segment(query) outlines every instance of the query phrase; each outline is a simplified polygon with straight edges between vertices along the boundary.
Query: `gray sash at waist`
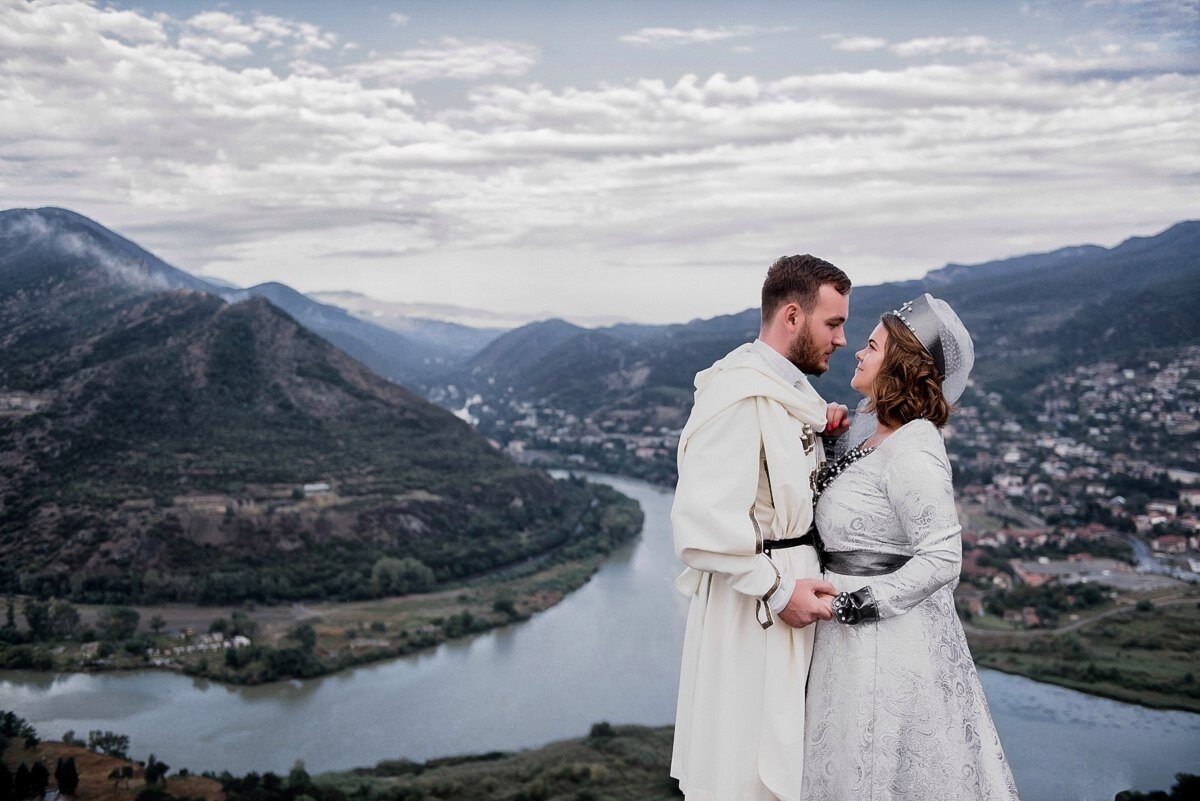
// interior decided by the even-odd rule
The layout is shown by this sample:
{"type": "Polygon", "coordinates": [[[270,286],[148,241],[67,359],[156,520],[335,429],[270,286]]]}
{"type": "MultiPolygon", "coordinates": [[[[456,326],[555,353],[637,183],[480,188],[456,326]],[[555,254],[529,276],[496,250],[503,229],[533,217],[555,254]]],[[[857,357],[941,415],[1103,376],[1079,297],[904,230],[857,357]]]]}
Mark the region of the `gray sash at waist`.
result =
{"type": "Polygon", "coordinates": [[[842,575],[865,577],[884,575],[895,571],[908,562],[912,556],[857,550],[855,551],[823,551],[821,555],[822,569],[842,575]]]}

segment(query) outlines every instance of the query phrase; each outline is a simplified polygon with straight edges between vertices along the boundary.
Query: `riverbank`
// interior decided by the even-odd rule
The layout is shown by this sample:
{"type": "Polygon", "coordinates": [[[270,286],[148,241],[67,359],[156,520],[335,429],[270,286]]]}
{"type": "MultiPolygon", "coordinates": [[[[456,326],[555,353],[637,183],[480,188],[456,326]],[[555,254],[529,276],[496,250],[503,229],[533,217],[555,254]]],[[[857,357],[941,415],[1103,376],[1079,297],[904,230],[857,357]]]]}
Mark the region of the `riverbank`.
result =
{"type": "MultiPolygon", "coordinates": [[[[312,678],[348,668],[426,651],[445,643],[523,621],[554,606],[589,580],[601,565],[601,555],[549,565],[528,565],[434,592],[347,603],[317,602],[279,607],[205,607],[180,605],[131,608],[141,621],[164,620],[175,633],[144,635],[122,642],[56,640],[38,646],[8,646],[0,655],[9,659],[8,667],[31,668],[62,673],[160,669],[237,685],[252,685],[285,678],[312,678]],[[33,664],[19,662],[22,654],[29,654],[33,664]],[[228,636],[222,631],[209,633],[213,627],[233,632],[228,636]]],[[[103,617],[105,608],[84,606],[78,608],[84,621],[103,617]]]]}
{"type": "Polygon", "coordinates": [[[1200,712],[1200,681],[1194,656],[1200,648],[1200,598],[1187,598],[1170,603],[1150,604],[1106,614],[1059,631],[967,632],[976,665],[1116,700],[1154,708],[1200,712]]]}
{"type": "Polygon", "coordinates": [[[278,606],[247,604],[235,608],[177,604],[148,606],[76,606],[60,601],[49,603],[26,599],[15,605],[10,598],[7,624],[0,629],[0,667],[65,673],[160,669],[237,685],[253,685],[289,678],[312,678],[356,666],[429,651],[445,643],[528,620],[587,583],[610,553],[638,537],[645,519],[638,502],[604,488],[609,501],[588,526],[578,526],[574,538],[555,550],[501,569],[443,584],[429,592],[345,602],[317,601],[278,606]],[[17,615],[24,617],[25,626],[16,627],[17,615]]]}

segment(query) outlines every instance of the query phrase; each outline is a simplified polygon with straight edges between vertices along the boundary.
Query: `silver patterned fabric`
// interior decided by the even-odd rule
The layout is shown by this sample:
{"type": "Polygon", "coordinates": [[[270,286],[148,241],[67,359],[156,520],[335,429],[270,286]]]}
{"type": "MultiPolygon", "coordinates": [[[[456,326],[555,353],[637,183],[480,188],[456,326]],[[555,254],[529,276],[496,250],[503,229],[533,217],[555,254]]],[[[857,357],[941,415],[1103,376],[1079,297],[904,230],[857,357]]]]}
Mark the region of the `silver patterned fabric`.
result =
{"type": "Polygon", "coordinates": [[[949,462],[940,433],[930,422],[918,419],[900,428],[869,454],[850,465],[822,494],[816,507],[816,524],[828,550],[863,550],[912,556],[906,564],[888,575],[867,578],[825,573],[839,591],[854,592],[868,585],[878,606],[879,620],[848,626],[832,621],[818,623],[808,688],[803,793],[804,801],[927,801],[931,799],[1011,800],[1019,798],[954,607],[953,592],[961,565],[961,529],[954,504],[949,462]]]}
{"type": "Polygon", "coordinates": [[[974,346],[969,333],[953,309],[944,301],[926,293],[918,298],[903,304],[900,308],[888,313],[897,317],[910,329],[925,348],[938,362],[944,373],[943,394],[951,405],[961,396],[967,385],[968,378],[974,363],[974,346]]]}

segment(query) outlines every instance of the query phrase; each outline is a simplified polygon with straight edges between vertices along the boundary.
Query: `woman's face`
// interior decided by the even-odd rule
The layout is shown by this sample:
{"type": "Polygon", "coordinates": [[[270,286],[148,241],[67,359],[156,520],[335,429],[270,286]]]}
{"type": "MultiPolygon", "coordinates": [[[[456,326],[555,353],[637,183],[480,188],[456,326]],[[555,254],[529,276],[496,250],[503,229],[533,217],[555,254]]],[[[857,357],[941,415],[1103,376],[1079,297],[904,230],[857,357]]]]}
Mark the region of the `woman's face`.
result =
{"type": "Polygon", "coordinates": [[[871,398],[871,390],[883,359],[885,347],[888,336],[886,328],[881,322],[875,328],[870,335],[867,345],[855,354],[858,364],[851,380],[851,387],[871,398]]]}

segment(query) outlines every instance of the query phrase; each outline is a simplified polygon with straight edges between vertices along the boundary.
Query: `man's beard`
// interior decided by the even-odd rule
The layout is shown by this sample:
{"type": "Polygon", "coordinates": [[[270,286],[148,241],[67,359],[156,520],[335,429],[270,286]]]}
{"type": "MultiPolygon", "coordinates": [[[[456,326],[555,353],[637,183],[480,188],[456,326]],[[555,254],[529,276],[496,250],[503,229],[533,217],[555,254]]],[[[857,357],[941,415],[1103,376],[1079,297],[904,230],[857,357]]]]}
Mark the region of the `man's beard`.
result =
{"type": "Polygon", "coordinates": [[[787,358],[805,374],[818,376],[827,371],[828,365],[823,363],[826,353],[818,347],[806,327],[801,329],[797,335],[791,342],[788,349],[787,358]]]}

